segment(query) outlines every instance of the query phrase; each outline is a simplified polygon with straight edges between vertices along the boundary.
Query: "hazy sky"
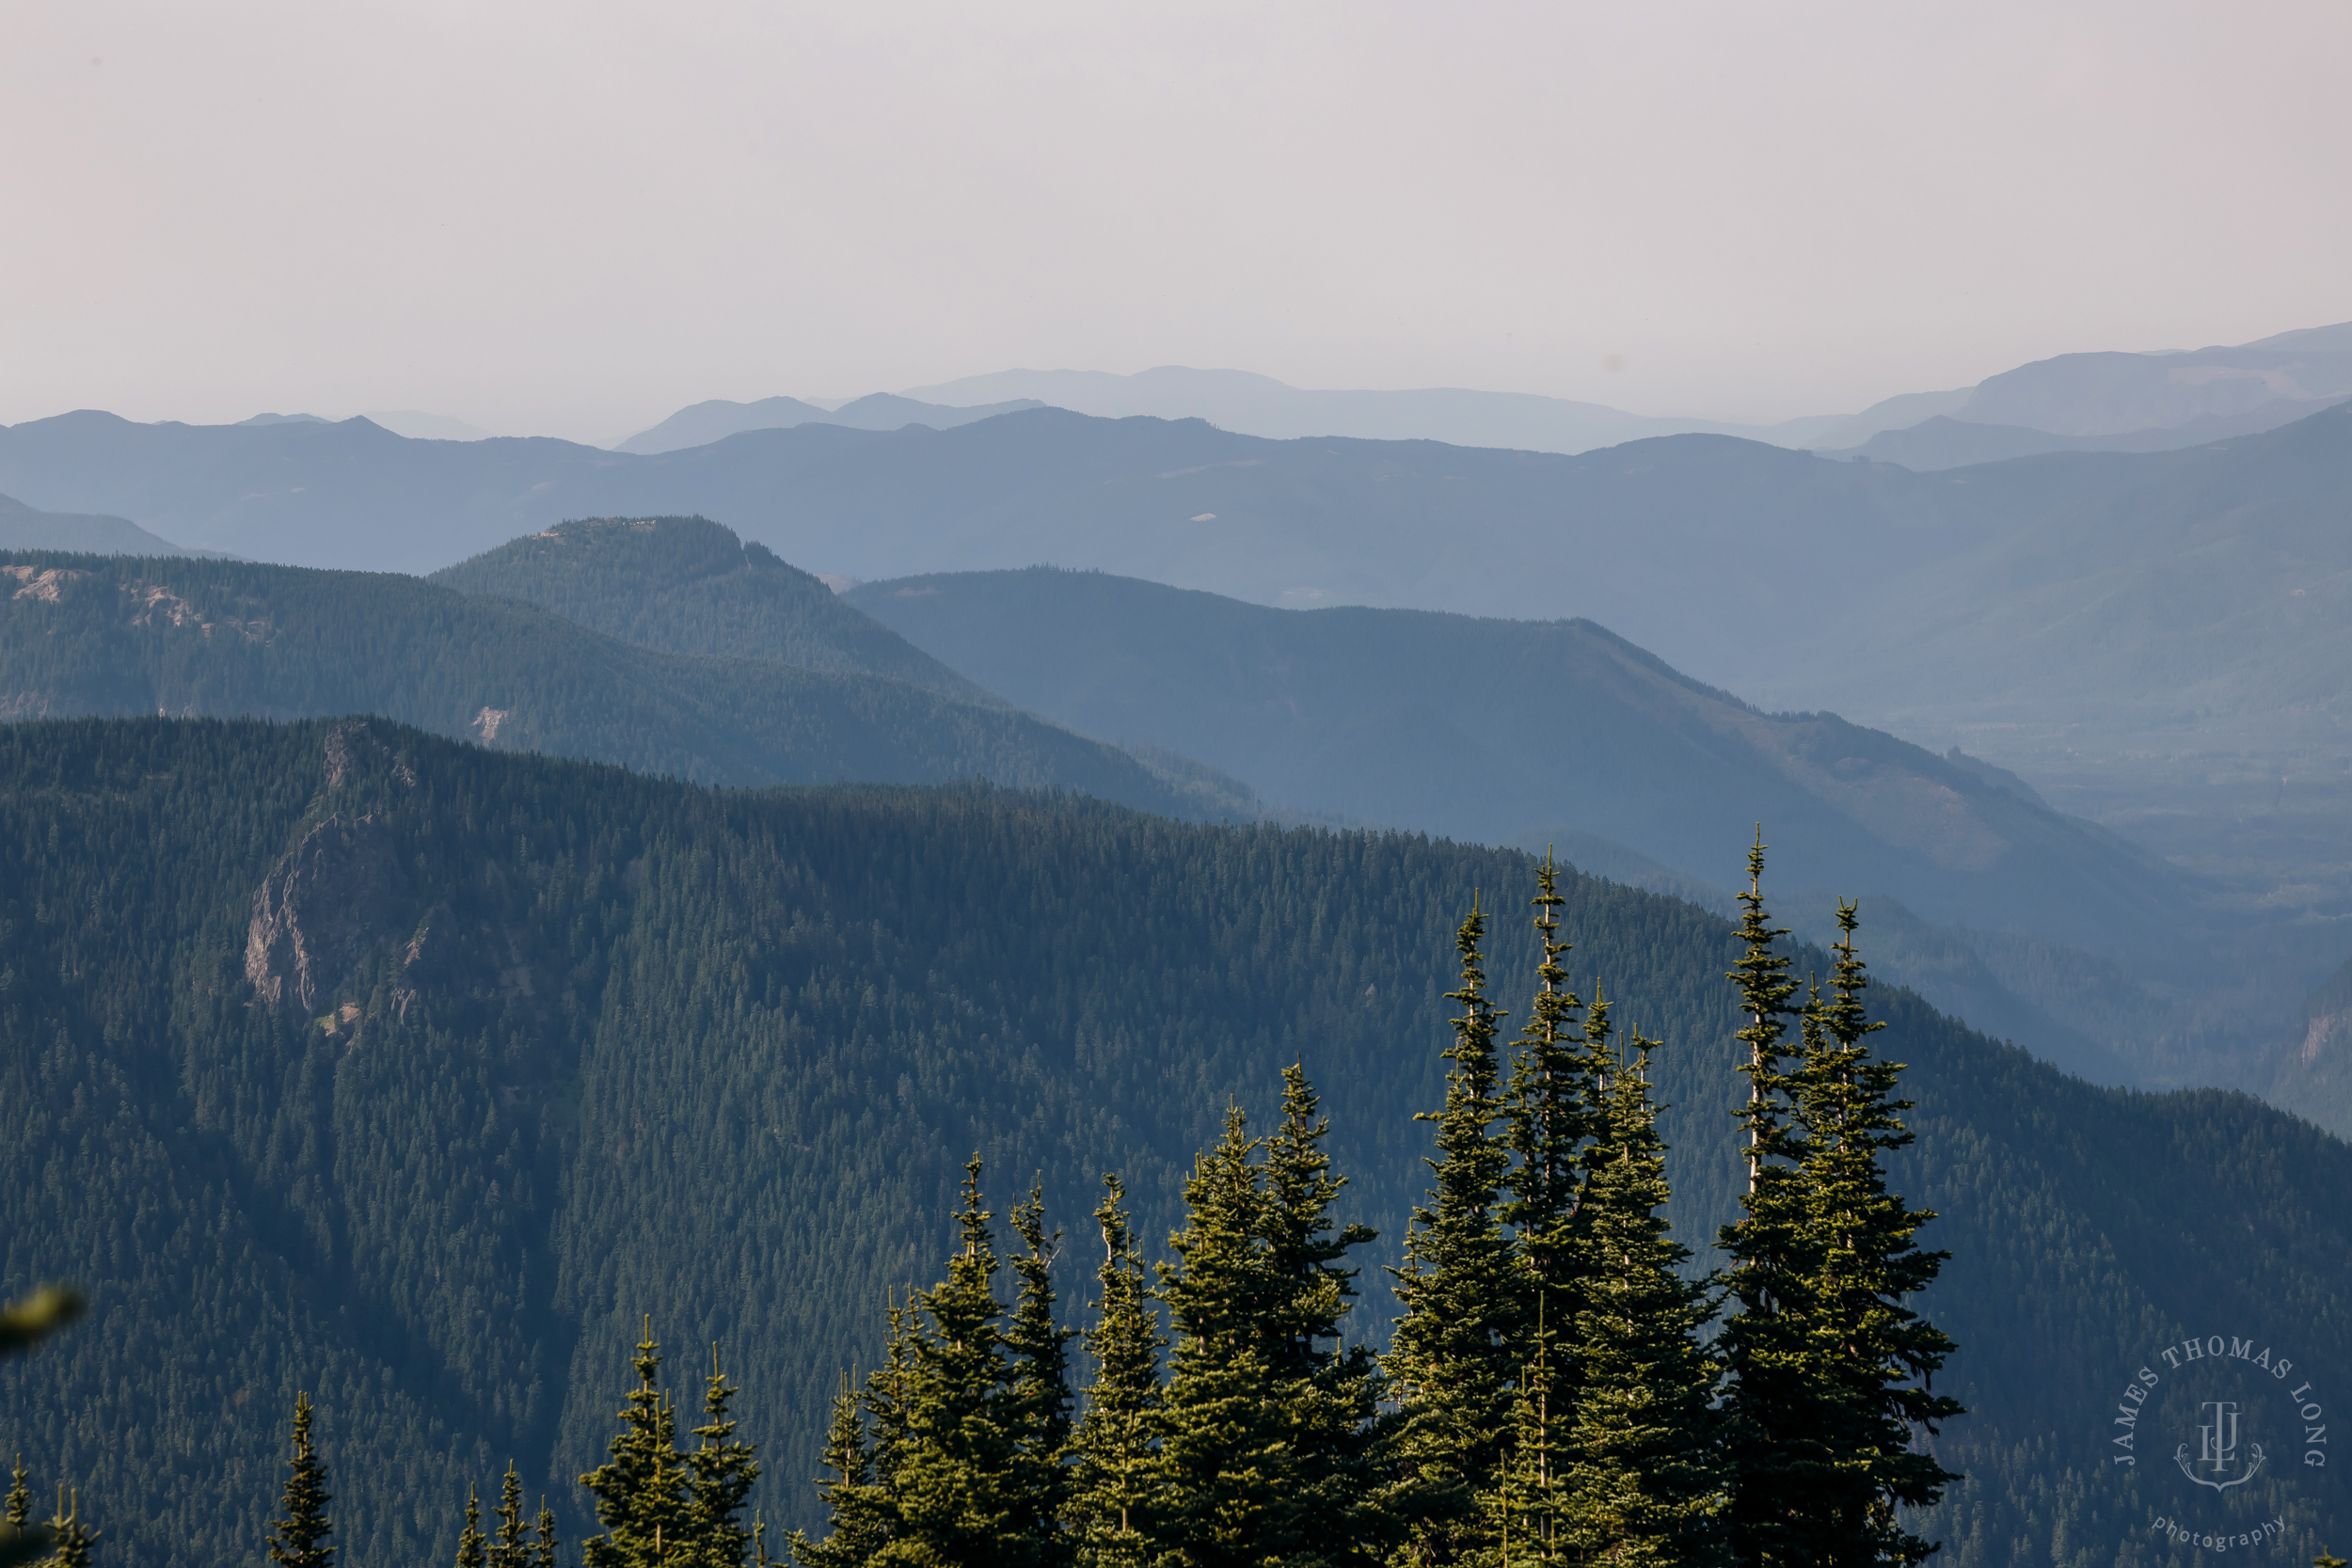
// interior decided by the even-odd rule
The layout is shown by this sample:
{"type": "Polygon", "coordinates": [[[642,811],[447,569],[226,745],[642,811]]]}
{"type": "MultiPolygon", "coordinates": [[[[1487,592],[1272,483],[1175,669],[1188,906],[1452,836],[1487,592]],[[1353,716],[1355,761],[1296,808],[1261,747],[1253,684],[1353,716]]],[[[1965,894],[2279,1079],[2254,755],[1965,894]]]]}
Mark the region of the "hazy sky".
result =
{"type": "Polygon", "coordinates": [[[0,2],[0,423],[98,405],[138,419],[234,420],[258,410],[428,409],[507,432],[614,437],[700,398],[858,394],[1009,367],[1235,366],[1314,387],[1479,386],[1584,398],[1646,412],[1759,419],[1843,409],[2075,349],[2188,347],[2352,318],[2352,4],[1963,3],[1750,4],[289,4],[0,2]]]}

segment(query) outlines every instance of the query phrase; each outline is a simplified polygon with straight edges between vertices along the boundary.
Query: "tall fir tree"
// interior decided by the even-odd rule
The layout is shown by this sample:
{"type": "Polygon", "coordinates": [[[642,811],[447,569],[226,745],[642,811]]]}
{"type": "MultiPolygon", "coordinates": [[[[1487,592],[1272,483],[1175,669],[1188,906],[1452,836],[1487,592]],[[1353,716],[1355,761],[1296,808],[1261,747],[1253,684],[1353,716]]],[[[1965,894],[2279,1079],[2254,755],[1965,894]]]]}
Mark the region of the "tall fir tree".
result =
{"type": "Polygon", "coordinates": [[[486,1568],[489,1540],[479,1528],[479,1502],[477,1490],[469,1484],[469,1495],[455,1561],[455,1568],[486,1568]]]}
{"type": "Polygon", "coordinates": [[[48,1522],[54,1542],[51,1553],[42,1562],[42,1568],[89,1568],[100,1533],[89,1528],[79,1513],[78,1490],[70,1491],[62,1482],[59,1487],[56,1512],[48,1522]]]}
{"type": "MultiPolygon", "coordinates": [[[[860,1408],[860,1397],[847,1373],[836,1396],[821,1462],[828,1474],[818,1481],[818,1494],[828,1512],[830,1527],[824,1539],[813,1540],[798,1529],[789,1537],[789,1550],[803,1568],[859,1568],[875,1560],[889,1541],[889,1494],[878,1483],[860,1408]]],[[[893,1300],[890,1309],[894,1345],[898,1338],[898,1308],[893,1300]]]]}
{"type": "Polygon", "coordinates": [[[718,1345],[714,1341],[703,1403],[704,1422],[692,1431],[697,1446],[683,1456],[688,1476],[686,1516],[681,1526],[683,1550],[671,1550],[670,1560],[694,1568],[741,1568],[752,1537],[740,1515],[760,1471],[753,1445],[737,1437],[737,1424],[728,1407],[739,1390],[727,1382],[720,1367],[718,1345]]]}
{"type": "MultiPolygon", "coordinates": [[[[315,1452],[312,1432],[313,1407],[306,1392],[298,1392],[294,1413],[289,1473],[281,1499],[282,1516],[275,1522],[268,1539],[268,1560],[283,1568],[328,1568],[336,1548],[324,1543],[334,1528],[326,1511],[333,1498],[327,1489],[327,1472],[315,1452]]],[[[14,1494],[10,1494],[10,1519],[16,1520],[14,1494]]],[[[23,1474],[20,1461],[17,1484],[22,1487],[23,1474]]]]}
{"type": "Polygon", "coordinates": [[[1723,1321],[1714,1344],[1722,1366],[1724,1441],[1730,1471],[1726,1528],[1734,1561],[1757,1568],[1801,1568],[1829,1561],[1835,1535],[1825,1504],[1838,1481],[1833,1438],[1838,1419],[1820,1345],[1814,1337],[1820,1257],[1802,1166],[1808,1149],[1793,1115],[1800,1062],[1792,1064],[1786,1038],[1797,986],[1788,955],[1775,949],[1788,931],[1772,925],[1760,889],[1765,849],[1760,833],[1748,857],[1750,886],[1739,895],[1743,916],[1736,932],[1743,950],[1728,976],[1739,990],[1745,1024],[1736,1035],[1749,1049],[1740,1069],[1749,1080],[1749,1097],[1740,1112],[1748,1180],[1740,1219],[1721,1230],[1717,1245],[1730,1258],[1725,1285],[1739,1309],[1723,1321]]]}
{"type": "Polygon", "coordinates": [[[1006,1418],[1014,1434],[1010,1486],[1015,1503],[1012,1529],[1028,1542],[1029,1560],[1045,1568],[1059,1568],[1070,1560],[1071,1544],[1062,1523],[1069,1500],[1070,1480],[1065,1464],[1072,1430],[1068,1345],[1076,1331],[1059,1326],[1052,1267],[1061,1233],[1046,1231],[1041,1187],[1034,1185],[1028,1196],[1013,1208],[1010,1224],[1022,1248],[1009,1260],[1019,1284],[1003,1337],[1006,1418]]]}
{"type": "Polygon", "coordinates": [[[543,1497],[535,1523],[531,1568],[556,1568],[561,1549],[554,1514],[543,1497]]]}
{"type": "Polygon", "coordinates": [[[1702,1338],[1714,1310],[1711,1289],[1682,1276],[1689,1250],[1672,1240],[1662,1211],[1670,1197],[1664,1153],[1647,1085],[1648,1053],[1658,1043],[1634,1033],[1604,1079],[1606,1119],[1595,1149],[1581,1227],[1590,1261],[1574,1334],[1579,1383],[1559,1534],[1573,1560],[1628,1568],[1713,1568],[1729,1560],[1721,1518],[1725,1502],[1713,1399],[1715,1371],[1702,1338]]]}
{"type": "Polygon", "coordinates": [[[1331,1129],[1301,1062],[1285,1069],[1280,1119],[1266,1141],[1260,1224],[1270,1293],[1263,1337],[1275,1397],[1285,1413],[1300,1498],[1309,1513],[1322,1521],[1318,1549],[1329,1561],[1373,1560],[1389,1542],[1395,1524],[1394,1501],[1375,1470],[1375,1421],[1383,1389],[1377,1360],[1367,1344],[1344,1345],[1346,1319],[1356,1301],[1358,1270],[1345,1265],[1351,1250],[1378,1239],[1372,1227],[1336,1222],[1331,1211],[1346,1185],[1325,1147],[1331,1129]]]}
{"type": "Polygon", "coordinates": [[[1232,1568],[1292,1557],[1311,1558],[1311,1520],[1301,1505],[1298,1465],[1270,1360],[1269,1307],[1281,1299],[1263,1241],[1261,1172],[1251,1159],[1257,1146],[1238,1107],[1232,1107],[1220,1141],[1202,1152],[1185,1186],[1186,1225],[1169,1239],[1178,1262],[1161,1265],[1160,1297],[1168,1306],[1174,1340],[1162,1414],[1155,1558],[1171,1568],[1232,1568]]]}
{"type": "Polygon", "coordinates": [[[1491,1522],[1482,1500],[1498,1484],[1518,1365],[1510,1332],[1522,1319],[1528,1284],[1498,1213],[1511,1162],[1506,1143],[1495,1131],[1503,1109],[1499,1097],[1496,1040],[1501,1014],[1488,1001],[1480,948],[1486,922],[1475,906],[1457,932],[1461,983],[1448,997],[1463,1006],[1454,1021],[1444,1109],[1420,1117],[1438,1124],[1427,1202],[1414,1209],[1394,1286],[1402,1307],[1384,1369],[1401,1414],[1392,1451],[1399,1474],[1409,1562],[1440,1565],[1474,1560],[1492,1546],[1491,1522]]]}
{"type": "Polygon", "coordinates": [[[1145,1568],[1152,1546],[1152,1513],[1162,1404],[1159,1355],[1166,1343],[1153,1308],[1146,1263],[1136,1247],[1120,1179],[1105,1175],[1104,1200],[1095,1212],[1105,1254],[1098,1270],[1094,1324],[1083,1341],[1094,1371],[1073,1439],[1072,1501],[1068,1515],[1083,1568],[1145,1568]]]}
{"type": "MultiPolygon", "coordinates": [[[[1499,1212],[1512,1230],[1530,1285],[1529,1301],[1539,1296],[1549,1305],[1546,1321],[1555,1325],[1574,1317],[1580,1252],[1571,1235],[1585,1180],[1586,1154],[1600,1124],[1596,1081],[1598,1067],[1593,1032],[1583,1026],[1581,999],[1568,988],[1561,958],[1572,946],[1559,938],[1557,871],[1549,853],[1537,868],[1536,927],[1541,950],[1535,994],[1514,1057],[1504,1102],[1506,1144],[1515,1164],[1503,1186],[1509,1195],[1499,1212]]],[[[1519,1360],[1531,1359],[1522,1323],[1519,1360]]]]}
{"type": "Polygon", "coordinates": [[[594,1498],[597,1518],[606,1532],[582,1544],[584,1568],[660,1568],[668,1546],[681,1538],[686,1518],[686,1471],[676,1451],[675,1406],[657,1381],[662,1359],[648,1316],[632,1363],[640,1381],[617,1417],[623,1425],[608,1446],[609,1462],[579,1479],[594,1498]]]}
{"type": "Polygon", "coordinates": [[[5,1523],[12,1528],[21,1529],[28,1523],[31,1504],[31,1495],[27,1484],[28,1473],[21,1453],[16,1455],[12,1475],[12,1486],[6,1497],[5,1523]]]}
{"type": "Polygon", "coordinates": [[[893,1536],[881,1560],[910,1563],[1026,1564],[1035,1547],[1025,1508],[1020,1421],[1006,1392],[1000,1322],[1005,1312],[992,1287],[1000,1264],[979,1190],[980,1163],[977,1156],[967,1165],[959,1222],[961,1243],[943,1283],[915,1295],[910,1334],[904,1437],[899,1438],[891,1479],[893,1536]]]}
{"type": "Polygon", "coordinates": [[[1938,1548],[1902,1527],[1900,1510],[1931,1507],[1954,1479],[1917,1440],[1963,1409],[1955,1400],[1932,1393],[1932,1378],[1953,1350],[1953,1341],[1907,1304],[1934,1281],[1949,1253],[1923,1251],[1915,1237],[1934,1212],[1913,1210],[1886,1186],[1883,1156],[1914,1141],[1900,1117],[1914,1102],[1895,1097],[1902,1066],[1879,1059],[1868,1049],[1867,1037],[1886,1026],[1867,1017],[1867,971],[1854,945],[1859,906],[1840,901],[1831,993],[1808,1006],[1805,1057],[1797,1079],[1797,1117],[1804,1129],[1803,1177],[1819,1261],[1813,1299],[1820,1320],[1812,1328],[1837,1398],[1831,1547],[1821,1559],[1841,1568],[1917,1563],[1938,1548]]]}
{"type": "Polygon", "coordinates": [[[521,1479],[512,1460],[501,1479],[499,1513],[500,1527],[490,1540],[487,1551],[487,1568],[528,1568],[531,1553],[522,1500],[521,1479]]]}

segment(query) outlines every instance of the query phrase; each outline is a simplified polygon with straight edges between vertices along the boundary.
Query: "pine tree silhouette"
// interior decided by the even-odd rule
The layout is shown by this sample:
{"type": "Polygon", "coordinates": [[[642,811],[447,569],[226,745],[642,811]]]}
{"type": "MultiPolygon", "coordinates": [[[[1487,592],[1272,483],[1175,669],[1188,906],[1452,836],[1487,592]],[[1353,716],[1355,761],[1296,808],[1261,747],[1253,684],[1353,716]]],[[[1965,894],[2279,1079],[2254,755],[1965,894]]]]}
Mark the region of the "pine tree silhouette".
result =
{"type": "Polygon", "coordinates": [[[290,1469],[281,1502],[282,1515],[276,1523],[269,1538],[268,1560],[283,1568],[327,1568],[337,1548],[324,1544],[333,1527],[326,1510],[333,1497],[326,1489],[327,1473],[315,1453],[312,1433],[313,1407],[306,1392],[298,1392],[294,1413],[290,1469]]]}

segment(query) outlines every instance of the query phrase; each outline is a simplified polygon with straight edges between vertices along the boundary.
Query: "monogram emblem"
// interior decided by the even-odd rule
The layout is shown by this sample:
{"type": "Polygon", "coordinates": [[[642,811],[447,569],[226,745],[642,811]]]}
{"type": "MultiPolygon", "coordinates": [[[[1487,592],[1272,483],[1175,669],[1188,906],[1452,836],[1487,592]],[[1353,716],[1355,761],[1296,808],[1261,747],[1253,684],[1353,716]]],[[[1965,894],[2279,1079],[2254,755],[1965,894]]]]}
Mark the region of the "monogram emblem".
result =
{"type": "Polygon", "coordinates": [[[2246,1483],[2261,1469],[2265,1457],[2259,1444],[2246,1444],[2249,1458],[2241,1464],[2239,1454],[2240,1404],[2234,1401],[2208,1401],[2200,1405],[2200,1456],[2192,1463],[2187,1443],[2180,1444],[2174,1458],[2181,1470],[2193,1483],[2221,1491],[2246,1483]]]}

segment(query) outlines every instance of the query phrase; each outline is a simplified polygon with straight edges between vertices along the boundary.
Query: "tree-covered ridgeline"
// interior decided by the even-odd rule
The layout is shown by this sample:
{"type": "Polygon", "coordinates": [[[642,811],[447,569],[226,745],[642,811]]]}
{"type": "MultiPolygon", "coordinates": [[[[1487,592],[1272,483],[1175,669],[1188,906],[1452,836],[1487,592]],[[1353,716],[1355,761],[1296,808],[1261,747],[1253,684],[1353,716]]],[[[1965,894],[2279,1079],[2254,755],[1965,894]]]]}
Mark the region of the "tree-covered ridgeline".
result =
{"type": "MultiPolygon", "coordinates": [[[[1234,1102],[1260,1134],[1278,1125],[1282,1068],[1304,1062],[1328,1116],[1335,1226],[1364,1225],[1345,1348],[1381,1349],[1433,1131],[1412,1116],[1443,1107],[1456,919],[1477,891],[1527,888],[1528,857],[1397,835],[1187,825],[1088,801],[972,787],[716,791],[573,762],[477,751],[387,723],[114,720],[0,726],[0,1294],[62,1276],[87,1288],[89,1321],[31,1355],[0,1362],[1,1453],[25,1453],[35,1495],[67,1480],[110,1560],[189,1565],[259,1557],[287,1469],[286,1414],[305,1389],[332,1485],[338,1568],[453,1560],[469,1486],[487,1537],[508,1457],[568,1543],[602,1533],[574,1479],[601,1465],[645,1311],[675,1346],[723,1345],[742,1431],[761,1442],[753,1515],[822,1535],[821,1464],[833,1395],[891,1367],[885,1295],[936,1275],[968,1157],[1041,1182],[1048,1215],[1087,1214],[1120,1171],[1131,1272],[1150,1289],[1197,1161],[1234,1102]]],[[[1937,1217],[1933,1323],[1967,1349],[1934,1383],[1970,1408],[1935,1441],[1936,1461],[1970,1476],[1933,1513],[1947,1563],[2185,1563],[2195,1555],[2139,1530],[2073,1432],[2109,1407],[2111,1377],[2207,1323],[2269,1332],[2327,1378],[2352,1332],[2352,1220],[2323,1196],[2352,1187],[2352,1156],[2332,1138],[2239,1095],[2106,1092],[1972,1034],[1898,990],[1873,990],[1871,1013],[1891,1022],[1915,1144],[1884,1152],[1889,1188],[1937,1217]]],[[[1713,915],[1559,867],[1558,940],[1647,1037],[1659,1137],[1672,1148],[1671,1241],[1739,1219],[1747,1173],[1734,1126],[1738,933],[1713,915]]],[[[1537,933],[1516,918],[1491,927],[1481,954],[1521,1039],[1537,933]]],[[[1089,1327],[1104,1259],[1090,1225],[1049,1266],[1065,1326],[1089,1327]]],[[[2285,1500],[2310,1544],[2352,1534],[2329,1476],[2285,1500]]],[[[1788,948],[1795,974],[1833,976],[1829,953],[1788,948]]],[[[1549,1368],[1573,1363],[1545,1296],[1549,1368]]]]}
{"type": "Polygon", "coordinates": [[[0,555],[0,714],[17,717],[165,714],[290,718],[370,713],[489,747],[599,760],[652,773],[739,786],[843,780],[917,783],[977,776],[1013,786],[1073,789],[1197,819],[1258,815],[1246,787],[1175,758],[1163,767],[1009,706],[957,678],[773,557],[739,574],[753,602],[684,600],[658,592],[662,572],[644,557],[626,559],[604,575],[638,578],[660,605],[648,621],[573,618],[519,599],[470,594],[400,575],[313,570],[232,560],[134,559],[20,550],[0,555]]]}

